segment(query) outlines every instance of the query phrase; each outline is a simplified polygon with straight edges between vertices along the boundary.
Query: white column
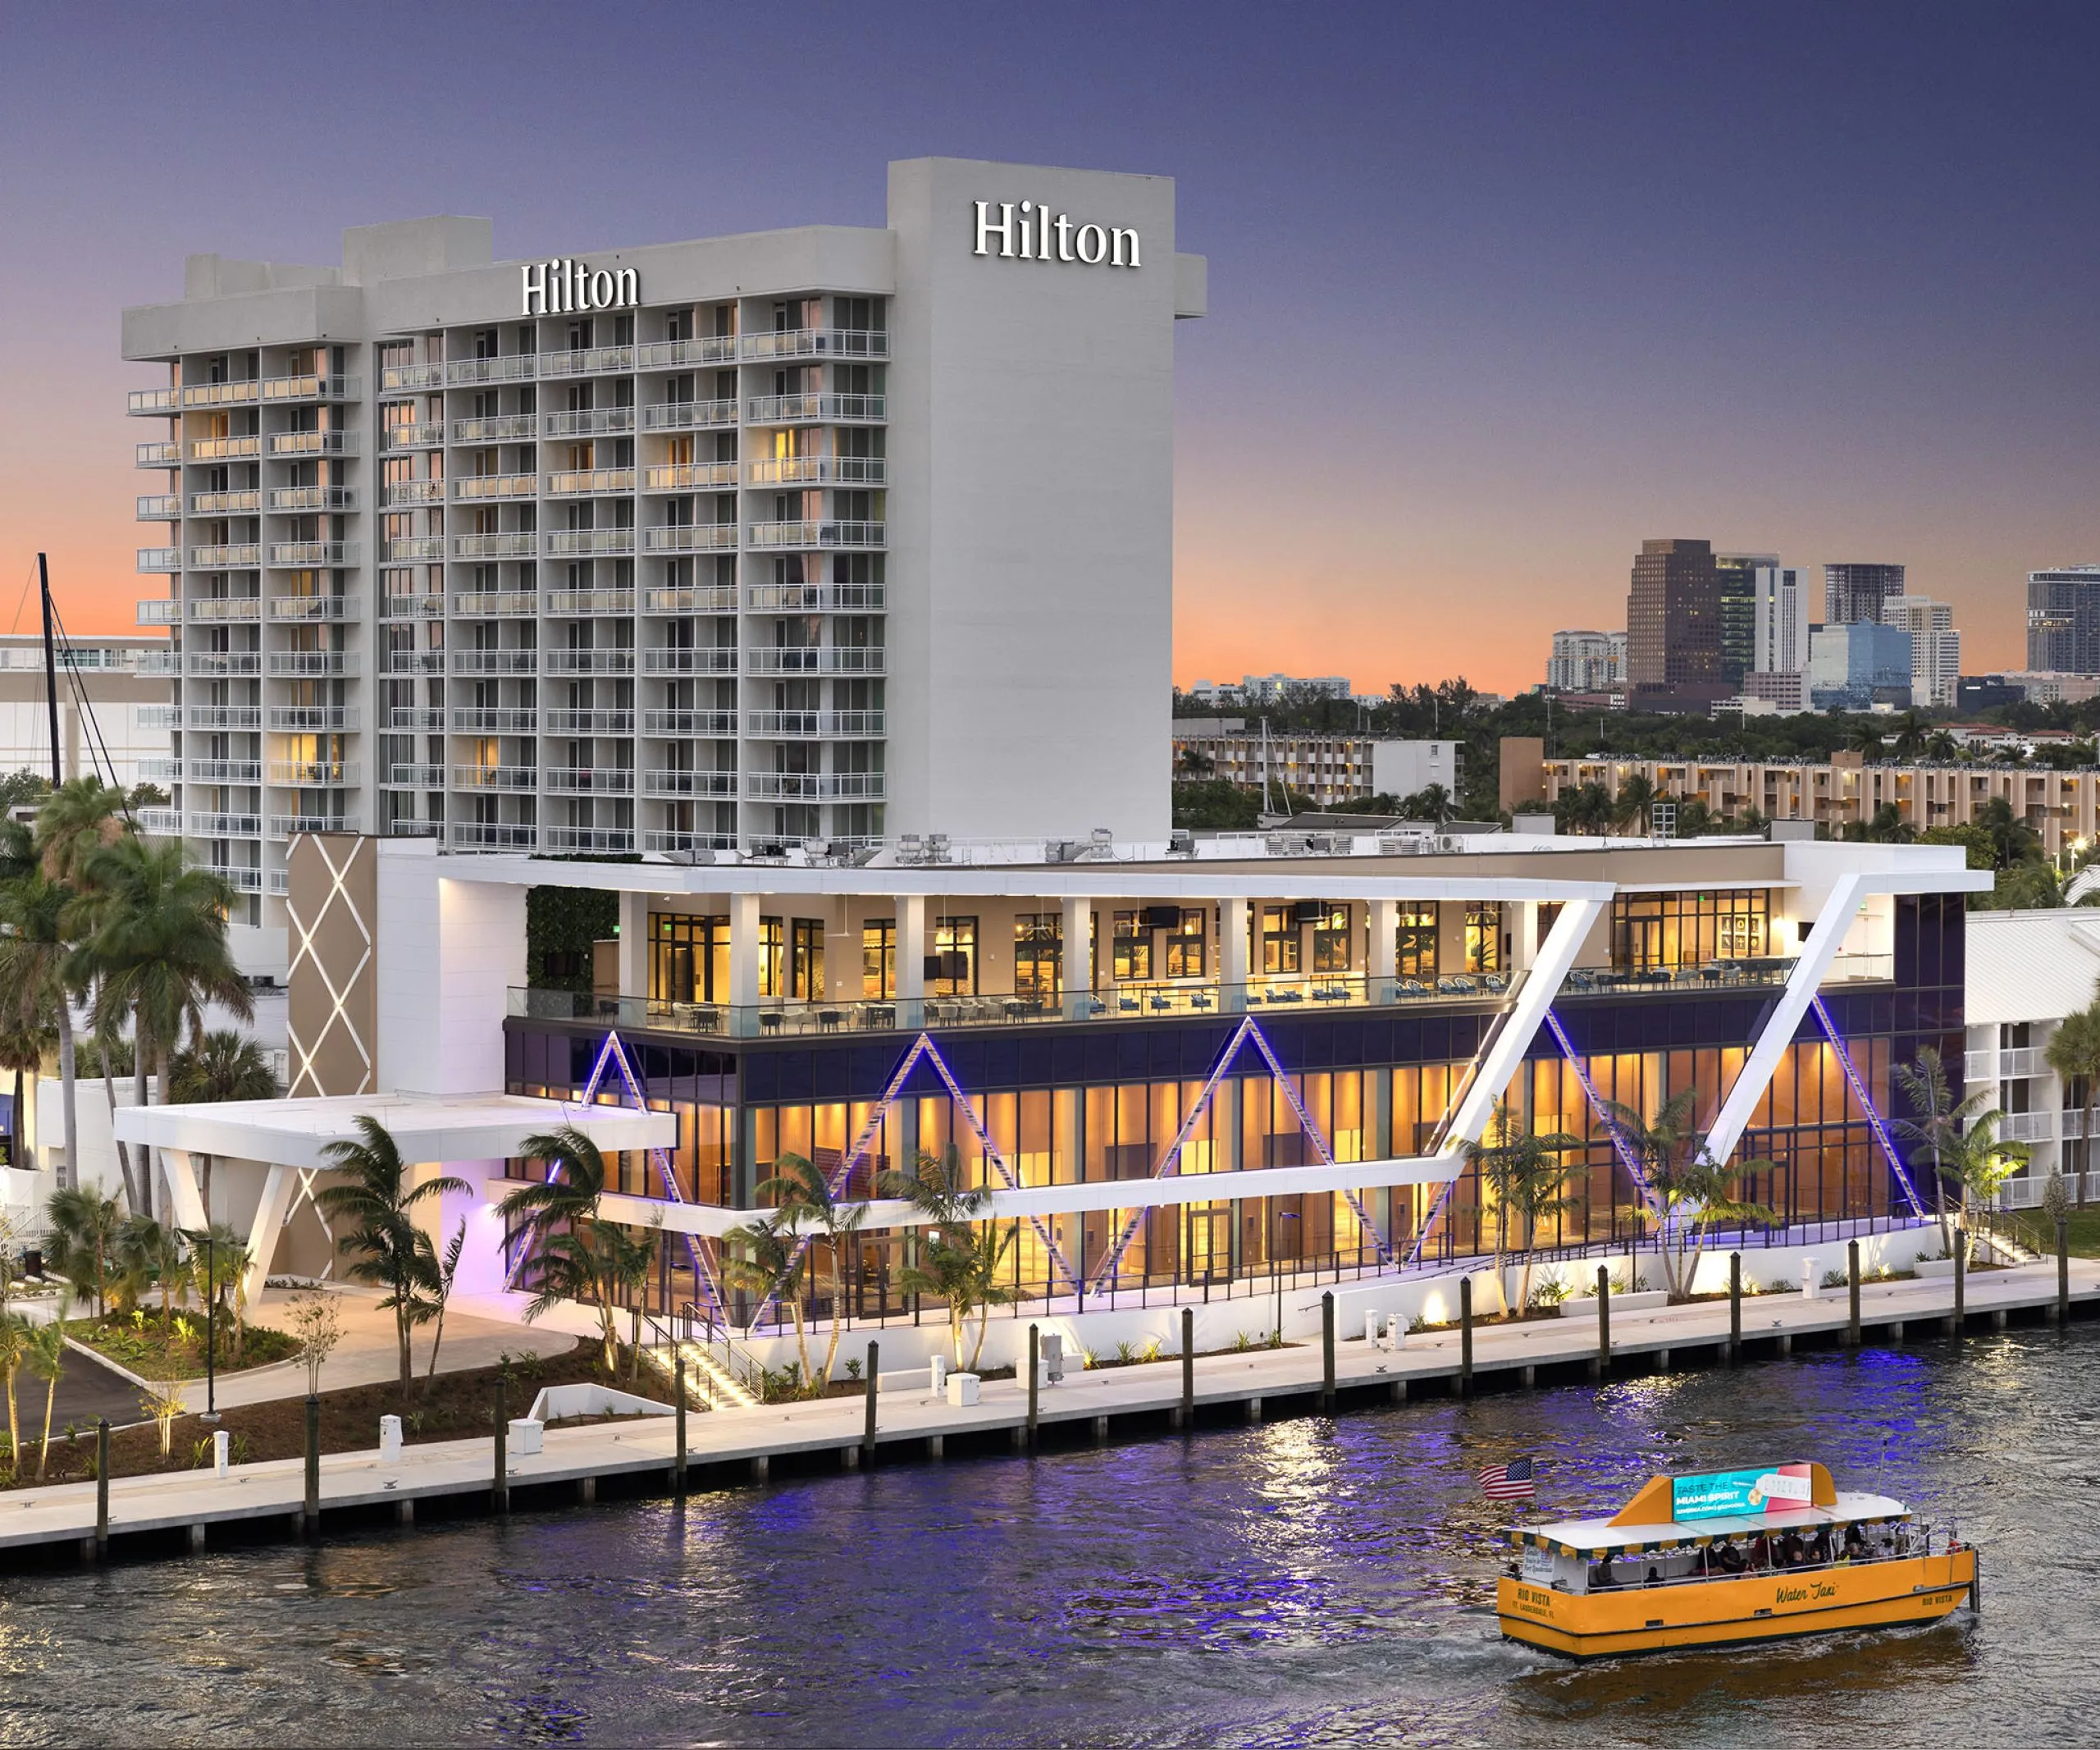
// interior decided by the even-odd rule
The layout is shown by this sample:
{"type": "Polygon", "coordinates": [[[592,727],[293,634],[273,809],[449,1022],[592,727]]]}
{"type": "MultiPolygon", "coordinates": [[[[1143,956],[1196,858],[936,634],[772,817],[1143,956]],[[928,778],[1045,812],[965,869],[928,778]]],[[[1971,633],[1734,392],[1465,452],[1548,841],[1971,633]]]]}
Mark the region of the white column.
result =
{"type": "Polygon", "coordinates": [[[1068,896],[1062,901],[1061,980],[1064,1012],[1067,1018],[1084,1018],[1090,1014],[1093,979],[1093,957],[1091,937],[1092,904],[1090,899],[1068,896]]]}
{"type": "Polygon", "coordinates": [[[1504,916],[1511,940],[1511,952],[1509,970],[1513,972],[1526,970],[1532,965],[1536,955],[1539,907],[1537,902],[1527,900],[1504,906],[1504,916]]]}
{"type": "Polygon", "coordinates": [[[758,1032],[756,1007],[760,1000],[760,897],[756,893],[742,892],[729,895],[731,1033],[747,1036],[758,1032]]]}
{"type": "Polygon", "coordinates": [[[648,930],[650,896],[646,893],[623,893],[620,896],[619,930],[619,996],[641,1003],[648,998],[649,951],[648,930]]]}
{"type": "Polygon", "coordinates": [[[1390,1003],[1395,998],[1399,902],[1392,898],[1369,902],[1369,957],[1367,970],[1367,997],[1371,1003],[1381,1004],[1390,1003]]]}
{"type": "Polygon", "coordinates": [[[1244,898],[1226,898],[1221,904],[1221,939],[1217,952],[1221,985],[1220,1009],[1235,1012],[1245,1009],[1249,964],[1249,902],[1244,898]]]}
{"type": "Polygon", "coordinates": [[[924,1012],[924,964],[926,951],[925,896],[911,893],[896,898],[896,988],[899,1024],[913,1028],[922,1025],[924,1012]]]}
{"type": "Polygon", "coordinates": [[[203,1229],[208,1223],[202,1201],[199,1179],[193,1154],[186,1149],[165,1149],[159,1151],[165,1166],[170,1209],[174,1225],[193,1230],[203,1229]]]}

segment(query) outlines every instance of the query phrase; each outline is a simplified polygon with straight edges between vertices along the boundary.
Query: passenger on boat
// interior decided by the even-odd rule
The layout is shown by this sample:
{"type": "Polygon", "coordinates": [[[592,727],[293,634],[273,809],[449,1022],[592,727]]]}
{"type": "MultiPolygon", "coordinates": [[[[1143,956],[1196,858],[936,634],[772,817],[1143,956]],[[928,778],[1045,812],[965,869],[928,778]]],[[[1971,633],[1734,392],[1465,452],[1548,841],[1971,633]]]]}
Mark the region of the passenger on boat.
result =
{"type": "Polygon", "coordinates": [[[1661,1576],[1658,1568],[1651,1565],[1648,1569],[1645,1583],[1646,1586],[1653,1587],[1661,1583],[1661,1576]]]}
{"type": "Polygon", "coordinates": [[[1842,1560],[1847,1561],[1862,1561],[1869,1558],[1867,1547],[1858,1524],[1851,1524],[1847,1526],[1843,1542],[1842,1560]]]}
{"type": "Polygon", "coordinates": [[[1723,1571],[1731,1574],[1739,1574],[1744,1571],[1746,1565],[1742,1549],[1731,1538],[1723,1542],[1718,1547],[1716,1560],[1723,1571]]]}
{"type": "Polygon", "coordinates": [[[1751,1540],[1748,1554],[1748,1566],[1753,1571],[1762,1571],[1772,1567],[1772,1556],[1770,1546],[1764,1534],[1761,1532],[1755,1534],[1751,1540]]]}
{"type": "Polygon", "coordinates": [[[1827,1525],[1819,1528],[1810,1547],[1809,1556],[1811,1562],[1819,1565],[1828,1565],[1833,1558],[1833,1549],[1829,1528],[1827,1525]]]}
{"type": "Polygon", "coordinates": [[[1801,1541],[1796,1534],[1790,1531],[1783,1534],[1778,1547],[1778,1565],[1787,1568],[1797,1567],[1802,1565],[1804,1558],[1804,1549],[1801,1541]]]}
{"type": "Polygon", "coordinates": [[[1591,1568],[1590,1583],[1591,1590],[1610,1589],[1620,1583],[1612,1570],[1610,1552],[1607,1551],[1603,1555],[1600,1561],[1591,1568]]]}

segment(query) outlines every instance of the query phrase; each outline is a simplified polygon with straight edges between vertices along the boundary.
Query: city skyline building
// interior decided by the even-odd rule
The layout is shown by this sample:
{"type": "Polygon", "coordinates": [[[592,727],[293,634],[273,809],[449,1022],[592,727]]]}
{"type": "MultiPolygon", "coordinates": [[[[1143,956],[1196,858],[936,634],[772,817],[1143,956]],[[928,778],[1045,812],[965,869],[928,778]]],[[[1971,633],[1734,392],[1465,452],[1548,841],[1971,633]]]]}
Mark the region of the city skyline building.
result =
{"type": "Polygon", "coordinates": [[[2100,565],[2074,565],[2030,571],[2028,574],[2026,669],[2032,672],[2100,674],[2100,565]]]}
{"type": "Polygon", "coordinates": [[[1553,634],[1545,684],[1554,692],[1592,693],[1608,692],[1626,685],[1628,634],[1623,631],[1600,631],[1579,628],[1559,630],[1553,634]]]}
{"type": "Polygon", "coordinates": [[[1867,711],[1878,704],[1906,707],[1911,703],[1912,639],[1907,630],[1874,621],[1856,621],[1812,628],[1807,681],[1810,704],[1814,710],[1867,711]]]}
{"type": "Polygon", "coordinates": [[[1778,566],[1776,555],[1726,555],[1716,556],[1722,679],[1730,688],[1740,688],[1745,675],[1755,667],[1759,576],[1764,571],[1778,566]]]}
{"type": "Polygon", "coordinates": [[[1961,668],[1961,635],[1953,626],[1952,605],[1927,596],[1906,594],[1890,598],[1883,606],[1883,623],[1908,631],[1911,640],[1911,704],[1920,709],[1952,709],[1956,702],[1961,668]]]}
{"type": "Polygon", "coordinates": [[[1699,538],[1646,539],[1632,564],[1628,607],[1628,672],[1629,706],[1636,709],[1704,711],[1730,691],[1721,679],[1720,584],[1710,542],[1699,538]]]}
{"type": "MultiPolygon", "coordinates": [[[[139,634],[75,637],[56,653],[60,774],[66,779],[96,774],[129,792],[146,781],[165,785],[171,708],[167,702],[169,643],[162,636],[139,634]]],[[[43,637],[38,633],[0,634],[0,776],[25,770],[48,780],[52,772],[50,711],[43,637]]],[[[146,808],[141,815],[159,823],[158,811],[146,808]]]]}
{"type": "Polygon", "coordinates": [[[1831,625],[1879,620],[1885,601],[1906,592],[1906,567],[1901,564],[1841,562],[1824,564],[1825,598],[1824,623],[1831,625]]]}

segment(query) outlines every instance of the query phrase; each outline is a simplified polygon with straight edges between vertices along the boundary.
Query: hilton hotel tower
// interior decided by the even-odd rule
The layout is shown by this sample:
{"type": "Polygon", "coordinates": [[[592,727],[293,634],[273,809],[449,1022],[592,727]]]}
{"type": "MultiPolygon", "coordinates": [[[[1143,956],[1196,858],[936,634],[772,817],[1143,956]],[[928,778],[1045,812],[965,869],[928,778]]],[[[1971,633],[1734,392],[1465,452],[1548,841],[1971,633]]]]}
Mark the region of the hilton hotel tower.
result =
{"type": "Polygon", "coordinates": [[[123,354],[157,368],[129,409],[156,426],[136,456],[154,485],[137,515],[167,530],[138,565],[168,583],[138,618],[171,628],[171,758],[154,770],[174,798],[149,824],[187,837],[247,895],[255,969],[281,959],[285,843],[302,830],[431,836],[448,851],[838,856],[902,835],[1164,838],[1169,806],[1173,326],[1205,310],[1205,261],[1177,252],[1171,180],[934,158],[890,166],[886,228],[819,226],[499,263],[487,219],[434,217],[346,231],[340,267],[189,258],[182,301],[125,312],[123,354]]]}

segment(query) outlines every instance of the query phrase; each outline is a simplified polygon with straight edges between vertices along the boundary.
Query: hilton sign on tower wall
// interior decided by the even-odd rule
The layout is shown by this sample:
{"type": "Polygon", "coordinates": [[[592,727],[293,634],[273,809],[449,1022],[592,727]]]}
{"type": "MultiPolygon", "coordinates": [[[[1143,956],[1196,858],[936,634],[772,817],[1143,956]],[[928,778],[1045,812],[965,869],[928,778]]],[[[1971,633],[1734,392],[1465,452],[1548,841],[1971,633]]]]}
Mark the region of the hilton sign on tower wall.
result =
{"type": "Polygon", "coordinates": [[[1139,231],[1134,227],[1106,227],[1091,222],[1075,226],[1069,215],[1061,211],[1052,217],[1049,205],[1025,199],[1017,203],[975,201],[975,254],[980,257],[997,254],[999,257],[1134,268],[1141,267],[1139,231]],[[1000,244],[996,252],[990,246],[995,237],[1000,244]]]}

